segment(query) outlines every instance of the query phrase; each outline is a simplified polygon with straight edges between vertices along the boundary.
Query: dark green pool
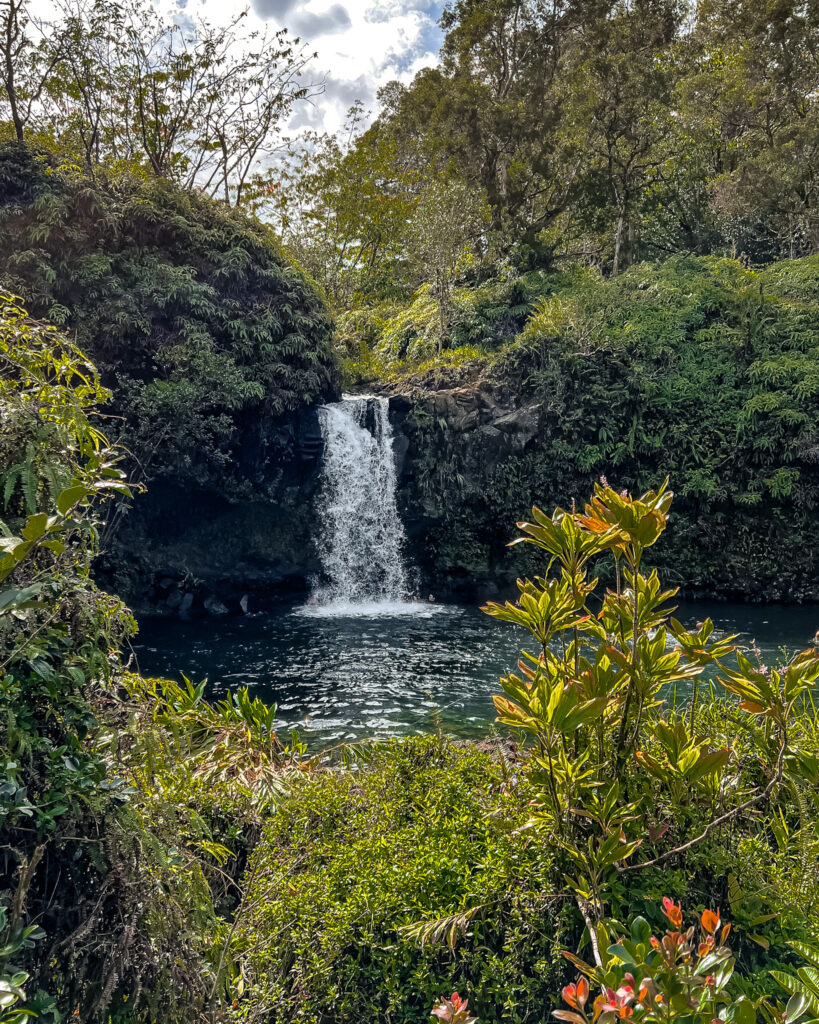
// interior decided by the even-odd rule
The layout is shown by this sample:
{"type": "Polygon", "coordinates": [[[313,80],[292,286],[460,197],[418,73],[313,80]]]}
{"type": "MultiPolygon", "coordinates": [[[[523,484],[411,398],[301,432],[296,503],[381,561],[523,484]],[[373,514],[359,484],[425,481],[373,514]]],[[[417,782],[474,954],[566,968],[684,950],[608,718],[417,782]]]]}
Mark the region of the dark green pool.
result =
{"type": "MultiPolygon", "coordinates": [[[[447,731],[464,736],[476,736],[488,728],[494,716],[491,700],[499,674],[515,665],[519,645],[526,645],[527,633],[491,620],[474,607],[451,605],[417,605],[385,614],[383,609],[371,609],[369,614],[324,616],[315,609],[287,605],[270,612],[246,617],[190,621],[145,619],[134,647],[142,673],[178,678],[181,672],[196,680],[207,677],[214,696],[244,684],[278,706],[280,722],[321,743],[366,736],[398,735],[433,729],[437,717],[447,731]]],[[[680,603],[677,616],[686,624],[711,616],[722,631],[741,633],[745,641],[755,640],[767,661],[776,662],[781,648],[792,652],[809,645],[819,625],[819,607],[734,604],[701,601],[680,603]]]]}

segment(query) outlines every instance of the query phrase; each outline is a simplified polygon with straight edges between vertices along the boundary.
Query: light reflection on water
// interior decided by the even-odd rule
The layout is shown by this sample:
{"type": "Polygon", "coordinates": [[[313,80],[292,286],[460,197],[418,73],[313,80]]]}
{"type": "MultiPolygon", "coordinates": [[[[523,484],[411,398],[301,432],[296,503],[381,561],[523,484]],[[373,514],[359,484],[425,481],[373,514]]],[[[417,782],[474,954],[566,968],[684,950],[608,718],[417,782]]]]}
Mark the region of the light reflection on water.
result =
{"type": "MultiPolygon", "coordinates": [[[[498,691],[498,676],[514,667],[521,646],[533,651],[534,643],[523,630],[491,620],[473,606],[419,604],[351,609],[316,606],[282,607],[265,613],[237,618],[197,620],[144,619],[134,647],[142,673],[177,678],[183,673],[197,681],[207,676],[211,695],[217,696],[243,685],[277,706],[282,728],[296,728],[313,742],[327,743],[364,736],[402,735],[433,730],[437,718],[448,733],[474,737],[486,731],[495,717],[490,696],[498,691]]],[[[789,607],[770,605],[745,605],[701,601],[681,602],[675,615],[688,627],[710,615],[723,632],[740,633],[745,643],[756,640],[765,663],[777,663],[782,647],[791,652],[808,647],[819,624],[819,606],[789,607]]]]}

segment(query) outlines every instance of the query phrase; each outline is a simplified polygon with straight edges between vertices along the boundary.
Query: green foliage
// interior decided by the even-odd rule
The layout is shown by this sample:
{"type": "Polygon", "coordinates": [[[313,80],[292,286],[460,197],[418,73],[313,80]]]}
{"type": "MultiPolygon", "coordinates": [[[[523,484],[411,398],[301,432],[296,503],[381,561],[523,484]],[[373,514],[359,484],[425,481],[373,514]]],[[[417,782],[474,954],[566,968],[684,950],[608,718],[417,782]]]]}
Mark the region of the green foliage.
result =
{"type": "Polygon", "coordinates": [[[164,474],[180,481],[223,481],[226,473],[241,475],[233,460],[240,447],[261,448],[265,425],[332,392],[336,382],[329,322],[323,303],[295,266],[286,261],[268,231],[248,216],[160,181],[126,176],[92,179],[68,166],[57,166],[20,145],[7,145],[0,150],[0,278],[25,297],[33,312],[71,330],[114,393],[114,412],[126,417],[120,429],[116,418],[108,421],[139,467],[142,479],[164,474]]]}
{"type": "Polygon", "coordinates": [[[784,1019],[787,1024],[798,1021],[803,1022],[816,1020],[819,1015],[819,949],[803,943],[793,943],[793,949],[809,963],[805,966],[799,967],[794,975],[779,971],[771,971],[773,976],[790,996],[785,1010],[784,1019]]]}
{"type": "MultiPolygon", "coordinates": [[[[668,472],[675,482],[675,513],[658,563],[670,579],[694,590],[794,600],[816,598],[817,554],[809,539],[819,492],[816,368],[819,363],[819,309],[815,302],[817,263],[812,257],[775,265],[758,274],[728,260],[675,258],[659,266],[641,265],[611,281],[586,273],[549,279],[518,337],[474,365],[470,383],[507,408],[537,410],[534,434],[491,447],[484,432],[454,420],[439,428],[435,394],[416,394],[413,415],[403,428],[411,440],[417,491],[437,523],[428,536],[431,574],[439,566],[511,579],[534,564],[519,549],[506,553],[504,524],[521,518],[541,494],[566,503],[602,473],[640,490],[668,472]],[[449,458],[466,485],[457,489],[425,484],[449,458]],[[465,554],[481,550],[481,560],[470,561],[465,554]]],[[[434,391],[441,387],[429,373],[418,382],[434,391]]]]}
{"type": "Polygon", "coordinates": [[[76,1012],[84,1020],[133,1024],[165,1015],[178,1022],[198,1020],[205,1008],[217,1021],[234,993],[234,959],[230,952],[231,914],[242,903],[241,870],[263,811],[273,805],[301,760],[302,750],[283,747],[273,733],[275,711],[241,691],[213,707],[202,700],[203,687],[150,683],[123,673],[119,651],[135,624],[120,600],[96,589],[90,574],[106,500],[125,489],[117,465],[120,456],[94,423],[98,404],[108,399],[94,367],[63,334],[32,319],[5,294],[0,307],[0,452],[6,467],[0,523],[0,816],[3,837],[0,894],[0,1014],[4,1024],[16,1024],[35,1015],[55,1023],[76,1012]]]}
{"type": "Polygon", "coordinates": [[[734,647],[732,638],[717,637],[710,619],[690,633],[671,617],[674,590],[663,591],[656,570],[646,575],[640,570],[645,553],[665,530],[672,496],[665,486],[634,499],[601,483],[582,513],[557,509],[551,517],[533,508],[533,521],[519,524],[524,535],[517,540],[543,550],[548,560],[545,575],[518,582],[519,601],[485,605],[486,613],[529,630],[537,644],[536,653],[523,652],[518,674],[509,673],[500,679],[505,694],[494,698],[499,721],[533,736],[537,744],[528,753],[528,768],[541,793],[533,821],[565,860],[565,877],[591,930],[593,917],[600,922],[618,876],[664,864],[707,840],[714,830],[747,815],[755,807],[786,792],[789,784],[802,790],[813,780],[791,738],[797,712],[819,677],[819,653],[807,649],[782,668],[762,666],[734,647]],[[739,698],[738,708],[753,717],[742,725],[742,733],[767,760],[767,785],[747,787],[734,744],[696,730],[697,680],[709,665],[715,667],[719,684],[739,698]],[[597,580],[590,578],[590,562],[609,551],[617,566],[617,587],[594,599],[597,580]],[[682,680],[694,681],[694,696],[688,720],[664,707],[663,691],[682,680]],[[725,660],[736,652],[736,666],[725,660]]]}
{"type": "Polygon", "coordinates": [[[341,314],[338,319],[337,343],[341,351],[357,356],[360,363],[370,366],[372,378],[398,380],[410,373],[422,375],[431,369],[461,364],[465,359],[486,359],[514,339],[524,326],[539,298],[553,293],[575,275],[548,274],[531,272],[505,281],[492,281],[476,286],[458,285],[449,292],[448,322],[442,335],[438,303],[432,289],[426,285],[419,289],[408,302],[392,301],[357,309],[341,314]]]}
{"type": "Polygon", "coordinates": [[[517,831],[525,821],[525,791],[515,794],[521,780],[495,757],[433,737],[377,746],[358,771],[330,772],[307,778],[266,825],[253,865],[252,912],[240,937],[247,949],[242,968],[248,983],[246,1012],[250,1020],[289,1021],[388,1019],[399,1022],[417,1021],[451,980],[477,994],[472,1005],[483,1021],[529,1020],[554,983],[555,952],[562,928],[562,903],[550,896],[548,848],[523,842],[517,831]]]}

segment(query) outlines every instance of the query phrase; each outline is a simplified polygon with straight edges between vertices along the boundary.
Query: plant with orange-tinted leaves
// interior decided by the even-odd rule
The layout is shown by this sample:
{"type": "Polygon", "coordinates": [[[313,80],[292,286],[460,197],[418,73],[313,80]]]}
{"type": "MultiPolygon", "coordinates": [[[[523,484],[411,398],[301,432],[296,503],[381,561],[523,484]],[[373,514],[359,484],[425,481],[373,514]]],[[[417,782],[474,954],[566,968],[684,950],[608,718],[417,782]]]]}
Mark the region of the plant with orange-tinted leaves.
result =
{"type": "Polygon", "coordinates": [[[451,996],[442,998],[435,1004],[430,1015],[445,1024],[476,1024],[478,1018],[470,1015],[468,1011],[468,1000],[461,998],[458,992],[453,992],[451,996]]]}
{"type": "Polygon", "coordinates": [[[742,995],[735,1000],[725,991],[734,970],[735,960],[726,942],[731,926],[721,922],[719,911],[703,910],[698,923],[685,928],[682,908],[667,897],[663,900],[663,911],[669,925],[661,938],[654,935],[647,921],[639,916],[631,923],[630,934],[601,944],[602,967],[592,966],[571,953],[563,953],[582,972],[577,981],[564,987],[562,996],[569,1009],[554,1010],[553,1017],[568,1024],[614,1024],[619,1021],[632,1021],[636,1024],[669,1024],[672,1020],[689,1024],[755,1024],[757,1005],[742,995]]]}

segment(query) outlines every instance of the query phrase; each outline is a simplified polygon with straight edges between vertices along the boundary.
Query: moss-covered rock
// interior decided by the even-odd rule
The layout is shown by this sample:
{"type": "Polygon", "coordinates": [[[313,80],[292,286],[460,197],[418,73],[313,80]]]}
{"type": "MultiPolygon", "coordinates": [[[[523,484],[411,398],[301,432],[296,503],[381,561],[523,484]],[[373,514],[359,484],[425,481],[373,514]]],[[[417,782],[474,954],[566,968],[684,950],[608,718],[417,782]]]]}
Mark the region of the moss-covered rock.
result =
{"type": "Polygon", "coordinates": [[[669,476],[677,497],[663,558],[673,581],[693,593],[714,593],[760,600],[819,600],[819,549],[814,540],[819,494],[819,259],[812,257],[753,272],[730,260],[677,258],[659,266],[643,265],[612,281],[583,275],[562,291],[539,302],[521,333],[495,354],[459,369],[405,378],[393,403],[395,424],[406,439],[402,494],[418,558],[439,590],[478,590],[488,582],[505,584],[533,568],[526,548],[507,549],[511,526],[534,505],[568,504],[603,474],[615,485],[640,492],[669,476]]]}

